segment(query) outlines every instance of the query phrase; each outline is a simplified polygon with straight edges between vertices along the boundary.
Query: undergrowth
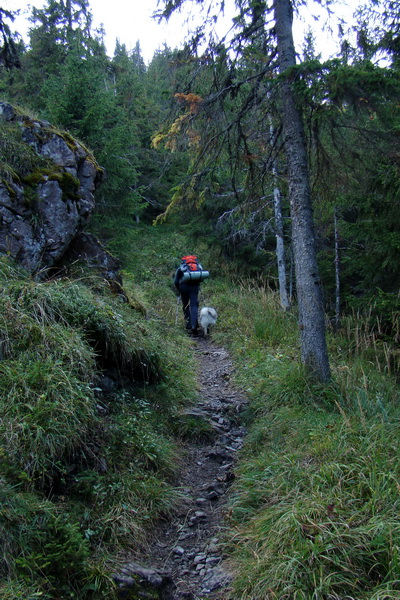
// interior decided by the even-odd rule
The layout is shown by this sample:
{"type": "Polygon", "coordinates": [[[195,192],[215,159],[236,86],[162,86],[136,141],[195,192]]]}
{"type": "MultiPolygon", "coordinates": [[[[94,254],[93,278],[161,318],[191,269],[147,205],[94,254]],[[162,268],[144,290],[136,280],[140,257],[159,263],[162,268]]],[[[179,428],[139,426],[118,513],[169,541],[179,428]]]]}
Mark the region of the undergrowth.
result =
{"type": "Polygon", "coordinates": [[[259,285],[239,284],[234,291],[222,282],[215,289],[215,304],[219,310],[220,323],[214,339],[229,344],[235,357],[237,383],[246,391],[251,405],[245,416],[249,431],[241,456],[229,514],[232,534],[227,536],[227,550],[235,577],[233,598],[250,600],[294,599],[299,600],[384,600],[400,597],[400,535],[398,467],[400,428],[399,396],[395,377],[376,360],[371,361],[371,344],[363,343],[360,336],[355,341],[351,332],[367,327],[358,320],[351,323],[349,318],[338,335],[328,334],[333,381],[323,386],[311,382],[299,364],[296,315],[281,312],[275,292],[259,285]]]}
{"type": "Polygon", "coordinates": [[[200,303],[216,307],[220,318],[212,333],[213,341],[229,348],[236,366],[236,383],[249,396],[250,406],[242,416],[249,433],[241,455],[227,518],[226,553],[235,576],[231,596],[237,600],[386,600],[400,597],[400,536],[398,466],[399,444],[399,400],[396,382],[396,347],[368,317],[364,322],[360,314],[346,317],[339,333],[328,332],[333,380],[324,386],[311,382],[299,363],[298,330],[295,312],[282,313],[276,293],[261,283],[224,279],[214,254],[175,224],[154,227],[121,220],[104,219],[95,226],[112,251],[123,259],[124,288],[129,302],[113,296],[103,280],[82,272],[80,277],[37,283],[2,260],[0,270],[3,301],[0,310],[0,453],[2,509],[0,513],[0,595],[4,600],[113,598],[112,557],[140,546],[157,520],[174,512],[181,498],[175,479],[181,459],[180,438],[202,439],[211,436],[208,428],[181,409],[195,401],[195,367],[190,342],[183,329],[182,308],[176,302],[171,279],[183,253],[197,253],[214,276],[201,287],[200,303]]]}
{"type": "MultiPolygon", "coordinates": [[[[329,349],[333,376],[330,384],[320,385],[310,380],[299,362],[298,326],[295,310],[283,314],[277,295],[260,281],[252,282],[225,279],[207,249],[197,246],[195,251],[217,276],[202,287],[201,303],[215,306],[220,317],[212,334],[215,342],[228,346],[236,363],[236,382],[250,398],[250,407],[243,417],[249,432],[240,460],[229,513],[226,551],[235,577],[231,594],[236,600],[384,600],[400,597],[400,570],[399,559],[400,537],[398,470],[399,440],[399,397],[396,379],[396,342],[379,337],[380,325],[371,320],[372,311],[346,316],[338,333],[328,330],[329,349]]],[[[153,237],[156,242],[148,254],[146,271],[142,273],[141,291],[159,318],[173,319],[170,292],[165,286],[154,286],[154,272],[159,238],[165,231],[161,228],[153,237]]],[[[177,233],[173,243],[168,237],[169,263],[161,277],[169,287],[173,269],[171,264],[181,250],[175,242],[181,242],[177,233]]],[[[138,240],[142,232],[136,230],[132,239],[138,240]]]]}
{"type": "MultiPolygon", "coordinates": [[[[113,294],[104,280],[83,270],[78,277],[39,282],[35,281],[3,258],[0,264],[1,305],[0,310],[0,493],[0,597],[11,600],[40,598],[44,600],[71,598],[82,600],[114,597],[115,590],[111,576],[113,556],[136,549],[145,542],[153,523],[177,510],[182,494],[174,483],[181,459],[179,438],[171,424],[177,425],[184,418],[182,408],[195,399],[195,371],[189,354],[190,342],[174,324],[174,313],[157,309],[126,271],[126,301],[113,294]]],[[[170,287],[159,293],[174,302],[170,287]]]]}

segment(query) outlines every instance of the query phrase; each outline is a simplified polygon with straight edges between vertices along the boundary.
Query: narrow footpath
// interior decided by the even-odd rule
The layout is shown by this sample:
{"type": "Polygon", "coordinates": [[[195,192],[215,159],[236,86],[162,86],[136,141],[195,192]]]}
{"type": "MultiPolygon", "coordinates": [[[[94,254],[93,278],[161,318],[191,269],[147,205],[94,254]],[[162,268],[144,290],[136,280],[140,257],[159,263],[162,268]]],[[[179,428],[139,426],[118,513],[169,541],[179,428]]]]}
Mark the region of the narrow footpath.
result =
{"type": "Polygon", "coordinates": [[[245,429],[240,424],[240,415],[247,402],[243,395],[232,386],[231,379],[233,368],[228,352],[223,348],[217,347],[210,341],[199,337],[195,342],[195,351],[199,364],[199,374],[198,378],[199,398],[197,405],[186,410],[186,414],[205,419],[211,426],[214,435],[204,441],[188,441],[185,445],[184,463],[180,475],[180,486],[185,496],[178,514],[171,521],[161,524],[156,533],[156,537],[145,559],[141,556],[140,563],[129,563],[114,577],[119,587],[121,598],[132,598],[135,589],[138,598],[169,600],[230,600],[229,587],[231,576],[224,566],[222,541],[226,524],[226,508],[230,485],[235,478],[234,469],[237,452],[243,444],[245,429]]]}

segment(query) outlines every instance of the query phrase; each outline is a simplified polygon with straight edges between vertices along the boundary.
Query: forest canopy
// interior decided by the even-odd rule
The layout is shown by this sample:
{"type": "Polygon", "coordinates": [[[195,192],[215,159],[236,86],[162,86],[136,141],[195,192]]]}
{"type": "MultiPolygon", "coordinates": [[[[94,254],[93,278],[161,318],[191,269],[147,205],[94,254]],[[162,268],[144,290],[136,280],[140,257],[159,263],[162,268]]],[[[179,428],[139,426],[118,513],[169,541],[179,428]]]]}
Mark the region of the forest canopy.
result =
{"type": "MultiPolygon", "coordinates": [[[[194,31],[192,40],[178,50],[166,47],[157,51],[148,65],[143,60],[139,42],[132,51],[117,41],[112,58],[107,55],[101,32],[92,30],[93,14],[88,0],[61,2],[49,0],[40,8],[32,7],[29,41],[25,44],[13,32],[12,13],[2,11],[2,62],[0,88],[3,99],[24,106],[70,132],[88,145],[109,176],[97,194],[98,214],[118,213],[149,222],[178,211],[197,215],[191,227],[206,234],[210,245],[218,246],[222,255],[236,262],[247,276],[260,274],[281,290],[281,300],[286,307],[292,302],[283,296],[293,295],[293,212],[290,208],[291,177],[285,147],[285,129],[280,92],[283,83],[271,3],[257,1],[237,2],[230,38],[209,37],[207,23],[219,20],[219,3],[209,7],[204,23],[194,31]]],[[[337,55],[324,62],[310,30],[289,73],[294,103],[299,107],[303,131],[324,309],[337,325],[342,310],[357,309],[372,298],[379,313],[397,308],[400,276],[398,256],[400,237],[398,221],[399,183],[398,129],[399,125],[399,19],[394,2],[365,3],[355,11],[352,28],[339,27],[337,55]]],[[[159,13],[168,17],[185,2],[160,4],[159,13]]],[[[331,11],[341,9],[332,4],[331,11]]]]}

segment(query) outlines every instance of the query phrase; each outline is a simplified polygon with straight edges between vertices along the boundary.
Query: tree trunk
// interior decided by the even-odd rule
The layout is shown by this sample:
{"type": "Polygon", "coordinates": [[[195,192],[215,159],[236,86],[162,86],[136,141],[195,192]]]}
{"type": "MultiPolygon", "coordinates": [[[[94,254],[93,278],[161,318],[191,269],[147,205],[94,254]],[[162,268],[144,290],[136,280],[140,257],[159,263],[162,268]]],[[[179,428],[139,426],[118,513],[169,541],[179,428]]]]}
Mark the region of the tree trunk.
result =
{"type": "MultiPolygon", "coordinates": [[[[282,207],[280,191],[277,184],[277,174],[276,161],[274,160],[272,167],[272,171],[275,179],[274,186],[274,209],[275,225],[276,247],[276,255],[277,261],[280,301],[281,307],[286,311],[290,309],[290,303],[287,290],[286,263],[285,258],[282,207]]],[[[272,140],[274,131],[271,117],[270,119],[270,136],[272,140]]]]}
{"type": "Polygon", "coordinates": [[[276,251],[278,271],[278,275],[280,298],[281,307],[286,311],[290,309],[290,303],[287,290],[286,265],[284,244],[283,229],[282,207],[279,187],[275,186],[274,189],[274,209],[275,219],[276,251]]]}
{"type": "Polygon", "coordinates": [[[341,297],[340,274],[340,261],[339,238],[338,223],[337,210],[335,206],[334,213],[334,229],[335,251],[335,332],[339,331],[340,325],[340,315],[341,297]]]}
{"type": "Polygon", "coordinates": [[[297,106],[291,83],[290,68],[296,65],[292,28],[292,5],[290,0],[274,0],[274,14],[280,72],[283,76],[281,85],[282,89],[282,109],[284,144],[288,167],[289,195],[291,211],[293,244],[299,317],[302,362],[310,369],[319,381],[327,381],[330,377],[330,372],[326,341],[325,322],[321,284],[317,266],[315,237],[312,210],[304,127],[300,111],[297,106]]]}

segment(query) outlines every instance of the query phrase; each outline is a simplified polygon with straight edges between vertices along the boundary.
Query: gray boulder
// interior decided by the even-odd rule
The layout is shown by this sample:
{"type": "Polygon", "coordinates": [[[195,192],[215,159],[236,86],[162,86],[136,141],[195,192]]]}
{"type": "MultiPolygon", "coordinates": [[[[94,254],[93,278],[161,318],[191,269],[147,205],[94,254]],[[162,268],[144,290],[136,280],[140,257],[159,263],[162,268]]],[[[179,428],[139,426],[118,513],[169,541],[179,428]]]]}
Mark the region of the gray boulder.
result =
{"type": "Polygon", "coordinates": [[[173,583],[170,574],[159,570],[143,566],[136,563],[129,563],[122,568],[120,573],[113,574],[113,578],[118,587],[118,598],[141,598],[151,600],[170,600],[169,586],[173,583]]]}
{"type": "Polygon", "coordinates": [[[0,172],[0,252],[10,256],[33,274],[41,273],[58,264],[69,248],[72,242],[82,231],[87,224],[95,206],[94,193],[104,177],[104,172],[87,149],[67,133],[59,131],[46,122],[34,119],[20,113],[9,104],[0,101],[0,126],[2,130],[1,142],[4,149],[0,172]]]}

